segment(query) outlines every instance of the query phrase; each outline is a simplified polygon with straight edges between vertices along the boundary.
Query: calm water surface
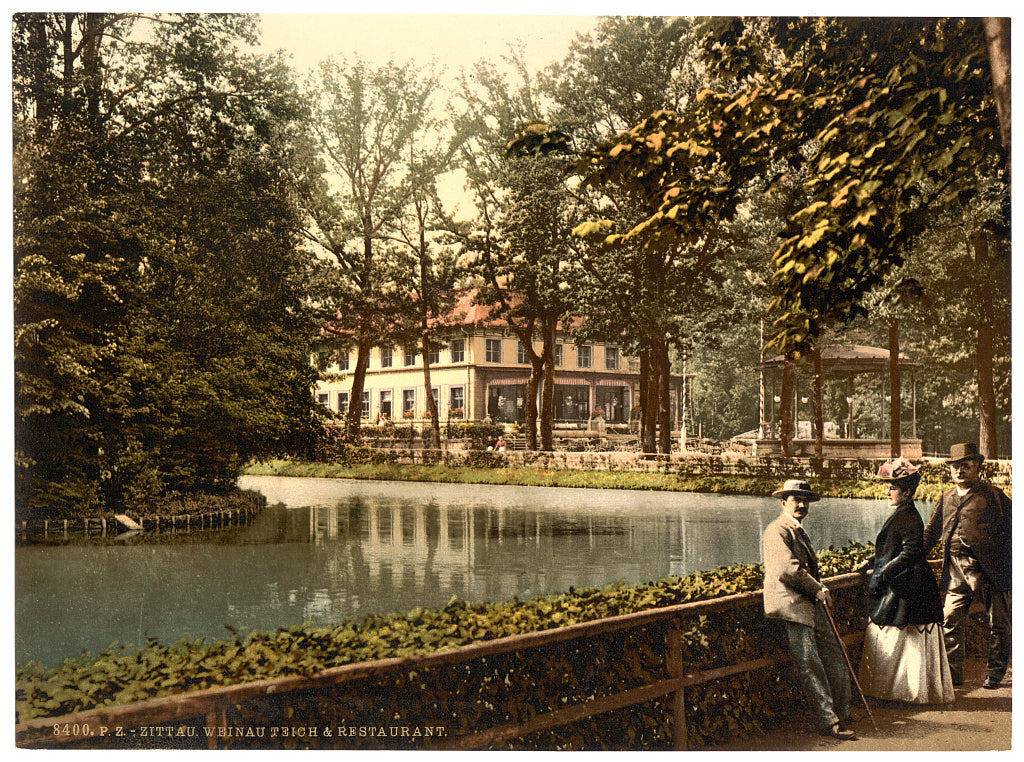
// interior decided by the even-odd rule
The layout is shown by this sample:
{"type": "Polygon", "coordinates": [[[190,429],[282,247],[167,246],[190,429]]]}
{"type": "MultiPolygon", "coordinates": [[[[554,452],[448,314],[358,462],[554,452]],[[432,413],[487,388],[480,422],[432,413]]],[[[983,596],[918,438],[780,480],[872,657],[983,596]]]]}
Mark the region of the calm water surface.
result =
{"type": "MultiPolygon", "coordinates": [[[[262,630],[304,623],[331,624],[353,616],[444,605],[453,594],[470,601],[500,601],[617,582],[645,582],[738,562],[759,562],[759,536],[780,511],[777,499],[634,491],[373,482],[277,477],[243,477],[241,486],[263,492],[272,505],[247,527],[188,534],[145,535],[117,540],[16,548],[16,662],[36,660],[52,666],[85,650],[95,655],[114,642],[141,646],[149,636],[168,644],[184,636],[229,637],[229,630],[262,630]]],[[[805,526],[815,547],[842,546],[850,540],[872,541],[889,511],[885,501],[828,499],[813,505],[805,526]]]]}

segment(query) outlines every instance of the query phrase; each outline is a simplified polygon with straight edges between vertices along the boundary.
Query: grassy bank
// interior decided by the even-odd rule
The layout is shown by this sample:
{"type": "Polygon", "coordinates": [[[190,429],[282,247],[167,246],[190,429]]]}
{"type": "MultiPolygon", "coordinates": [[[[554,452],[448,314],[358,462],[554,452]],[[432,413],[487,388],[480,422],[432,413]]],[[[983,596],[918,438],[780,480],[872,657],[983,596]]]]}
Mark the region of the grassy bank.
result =
{"type": "MultiPolygon", "coordinates": [[[[247,474],[323,478],[479,484],[687,492],[762,496],[771,494],[779,486],[778,479],[736,474],[699,476],[672,473],[595,470],[527,468],[511,466],[495,468],[477,468],[450,465],[362,464],[349,465],[283,460],[253,464],[245,470],[247,474]]],[[[885,496],[884,484],[871,480],[828,480],[815,482],[811,484],[826,497],[879,499],[885,496]]],[[[932,500],[942,491],[943,485],[921,484],[918,497],[923,500],[932,500]]]]}

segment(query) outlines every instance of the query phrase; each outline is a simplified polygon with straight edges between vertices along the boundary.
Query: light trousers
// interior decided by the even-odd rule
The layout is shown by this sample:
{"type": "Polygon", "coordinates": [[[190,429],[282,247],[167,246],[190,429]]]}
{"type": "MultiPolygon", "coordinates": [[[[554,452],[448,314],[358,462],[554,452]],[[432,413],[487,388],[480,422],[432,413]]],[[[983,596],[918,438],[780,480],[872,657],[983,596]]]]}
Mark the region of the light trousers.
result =
{"type": "Polygon", "coordinates": [[[850,720],[851,689],[848,671],[843,654],[833,632],[823,605],[819,601],[815,606],[815,623],[813,628],[805,625],[787,621],[786,628],[790,652],[794,661],[799,681],[812,715],[816,729],[823,733],[839,722],[850,720]]]}

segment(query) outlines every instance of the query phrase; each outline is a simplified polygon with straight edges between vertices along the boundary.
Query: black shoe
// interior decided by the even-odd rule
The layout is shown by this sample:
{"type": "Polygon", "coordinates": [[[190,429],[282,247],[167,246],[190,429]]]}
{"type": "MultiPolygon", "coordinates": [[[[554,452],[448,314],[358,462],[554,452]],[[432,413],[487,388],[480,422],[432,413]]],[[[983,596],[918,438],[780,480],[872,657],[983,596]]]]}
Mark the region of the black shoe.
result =
{"type": "Polygon", "coordinates": [[[996,678],[988,675],[985,679],[982,685],[983,688],[991,690],[997,689],[999,687],[1001,682],[1001,678],[996,678]]]}
{"type": "Polygon", "coordinates": [[[856,740],[856,734],[851,730],[845,729],[838,723],[836,723],[828,730],[822,733],[823,735],[841,740],[856,740]]]}

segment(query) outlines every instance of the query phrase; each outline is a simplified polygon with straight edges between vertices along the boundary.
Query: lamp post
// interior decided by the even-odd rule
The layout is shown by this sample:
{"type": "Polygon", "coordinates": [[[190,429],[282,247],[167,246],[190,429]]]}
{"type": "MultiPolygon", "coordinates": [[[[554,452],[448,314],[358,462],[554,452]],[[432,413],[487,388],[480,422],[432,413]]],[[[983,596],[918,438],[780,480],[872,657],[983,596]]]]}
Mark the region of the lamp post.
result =
{"type": "Polygon", "coordinates": [[[848,411],[847,434],[847,439],[853,439],[852,418],[852,410],[853,396],[847,396],[846,400],[848,404],[848,411]]]}

